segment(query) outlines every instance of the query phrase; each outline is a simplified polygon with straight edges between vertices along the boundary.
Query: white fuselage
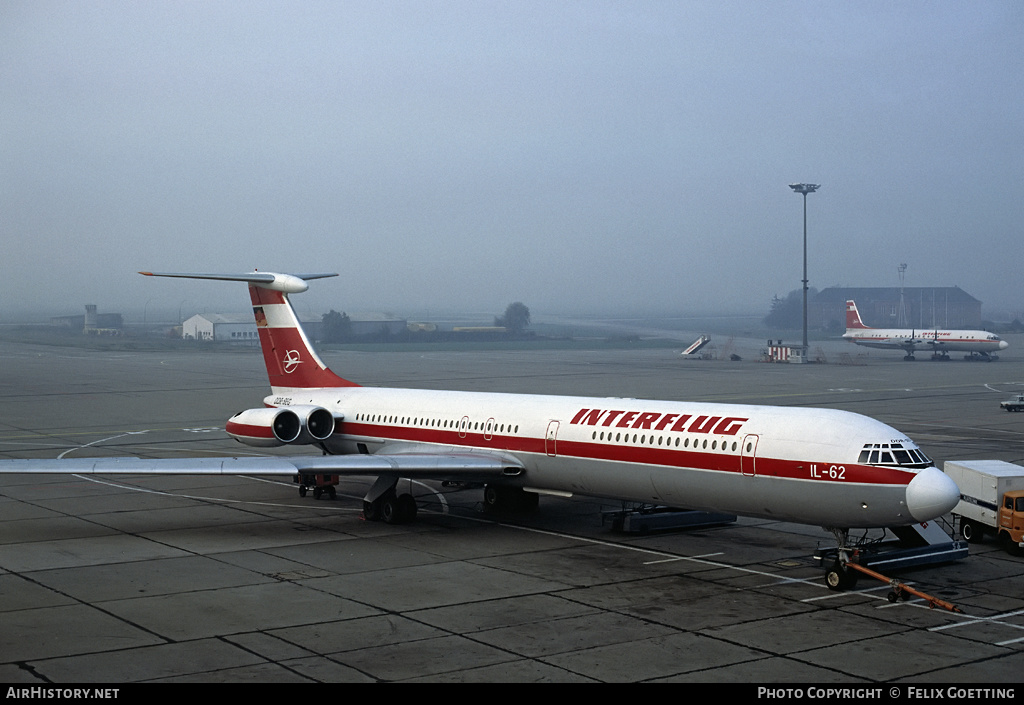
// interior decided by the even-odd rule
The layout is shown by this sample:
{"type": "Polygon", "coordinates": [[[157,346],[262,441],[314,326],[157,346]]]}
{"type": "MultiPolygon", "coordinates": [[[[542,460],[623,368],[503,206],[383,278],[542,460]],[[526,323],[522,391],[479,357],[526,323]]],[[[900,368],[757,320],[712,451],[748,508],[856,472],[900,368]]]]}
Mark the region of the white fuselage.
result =
{"type": "MultiPolygon", "coordinates": [[[[917,448],[912,442],[890,426],[861,415],[836,410],[598,398],[351,387],[323,389],[278,389],[264,401],[268,406],[321,405],[341,420],[326,445],[331,453],[378,453],[484,450],[514,458],[523,470],[508,477],[507,482],[543,494],[578,494],[838,527],[873,527],[910,524],[935,509],[922,477],[915,493],[908,485],[922,474],[942,473],[927,463],[869,464],[860,458],[866,446],[917,448]]],[[[948,484],[938,491],[949,495],[948,484]]]]}
{"type": "Polygon", "coordinates": [[[848,329],[842,338],[862,346],[886,349],[900,349],[911,353],[916,350],[926,350],[938,353],[947,352],[956,352],[995,353],[1007,347],[1007,343],[995,334],[977,330],[903,329],[884,329],[866,328],[864,329],[848,329]]]}

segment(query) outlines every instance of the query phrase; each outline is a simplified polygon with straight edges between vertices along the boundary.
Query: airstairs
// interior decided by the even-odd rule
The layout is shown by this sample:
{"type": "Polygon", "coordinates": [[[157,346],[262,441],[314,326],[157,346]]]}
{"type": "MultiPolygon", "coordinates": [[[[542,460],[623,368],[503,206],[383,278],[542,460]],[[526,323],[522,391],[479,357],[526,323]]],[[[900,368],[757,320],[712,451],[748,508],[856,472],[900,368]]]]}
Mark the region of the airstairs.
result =
{"type": "Polygon", "coordinates": [[[698,358],[698,352],[709,343],[710,339],[707,335],[702,335],[681,352],[681,357],[685,358],[694,359],[698,358]]]}
{"type": "MultiPolygon", "coordinates": [[[[894,541],[885,539],[860,542],[856,547],[859,551],[858,564],[884,570],[888,570],[925,565],[945,563],[960,560],[968,556],[968,543],[952,539],[940,520],[900,527],[890,527],[884,536],[892,534],[896,537],[894,541]]],[[[823,563],[835,560],[838,552],[835,548],[816,551],[815,558],[823,563]]]]}

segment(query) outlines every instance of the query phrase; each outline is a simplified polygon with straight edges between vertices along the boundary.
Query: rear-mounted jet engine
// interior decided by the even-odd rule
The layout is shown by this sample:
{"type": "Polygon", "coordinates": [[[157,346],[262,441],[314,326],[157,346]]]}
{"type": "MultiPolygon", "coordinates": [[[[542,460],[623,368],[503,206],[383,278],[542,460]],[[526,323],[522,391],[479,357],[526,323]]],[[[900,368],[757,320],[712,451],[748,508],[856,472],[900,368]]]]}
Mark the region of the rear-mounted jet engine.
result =
{"type": "Polygon", "coordinates": [[[329,438],[334,431],[335,421],[332,414],[326,408],[310,405],[296,405],[283,407],[250,409],[237,413],[227,421],[225,428],[228,434],[244,444],[260,447],[274,447],[289,444],[297,445],[319,443],[329,438]]]}

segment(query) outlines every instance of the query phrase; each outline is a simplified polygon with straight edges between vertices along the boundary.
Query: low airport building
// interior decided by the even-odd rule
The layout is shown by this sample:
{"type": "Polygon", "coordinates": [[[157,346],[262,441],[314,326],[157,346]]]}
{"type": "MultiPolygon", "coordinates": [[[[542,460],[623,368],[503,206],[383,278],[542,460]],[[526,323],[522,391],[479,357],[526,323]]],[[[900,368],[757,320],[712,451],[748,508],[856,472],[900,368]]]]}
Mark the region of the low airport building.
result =
{"type": "Polygon", "coordinates": [[[182,323],[182,338],[188,340],[245,342],[247,340],[258,340],[257,327],[252,314],[212,314],[205,313],[194,315],[182,323]]]}
{"type": "MultiPolygon", "coordinates": [[[[258,341],[257,327],[252,313],[237,314],[203,313],[194,315],[182,323],[182,338],[188,340],[238,342],[258,341]]],[[[386,330],[388,334],[396,334],[406,330],[407,320],[388,314],[376,313],[350,315],[351,335],[356,336],[372,335],[381,333],[386,330]]],[[[323,320],[321,315],[305,316],[299,315],[305,333],[314,340],[320,340],[323,320]]]]}

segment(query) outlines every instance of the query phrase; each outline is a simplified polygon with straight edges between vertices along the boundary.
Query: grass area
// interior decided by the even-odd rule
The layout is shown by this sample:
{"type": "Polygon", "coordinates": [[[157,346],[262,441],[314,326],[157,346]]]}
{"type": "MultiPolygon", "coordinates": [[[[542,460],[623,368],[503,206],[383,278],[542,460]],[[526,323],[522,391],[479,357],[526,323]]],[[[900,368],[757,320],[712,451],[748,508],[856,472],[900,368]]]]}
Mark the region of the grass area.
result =
{"type": "Polygon", "coordinates": [[[80,332],[51,326],[8,326],[0,328],[0,340],[21,343],[103,351],[141,351],[196,350],[196,351],[237,350],[236,345],[184,340],[177,338],[127,335],[113,336],[87,335],[80,332]]]}

